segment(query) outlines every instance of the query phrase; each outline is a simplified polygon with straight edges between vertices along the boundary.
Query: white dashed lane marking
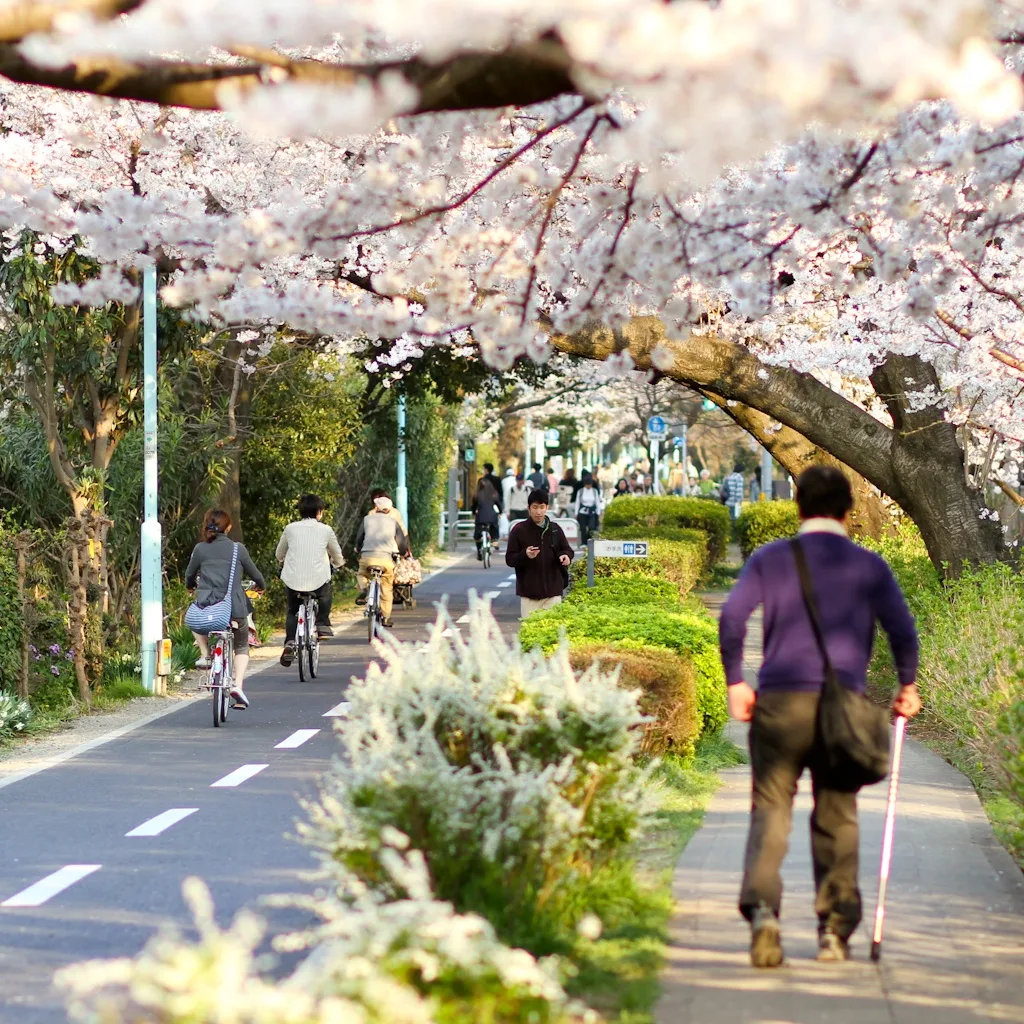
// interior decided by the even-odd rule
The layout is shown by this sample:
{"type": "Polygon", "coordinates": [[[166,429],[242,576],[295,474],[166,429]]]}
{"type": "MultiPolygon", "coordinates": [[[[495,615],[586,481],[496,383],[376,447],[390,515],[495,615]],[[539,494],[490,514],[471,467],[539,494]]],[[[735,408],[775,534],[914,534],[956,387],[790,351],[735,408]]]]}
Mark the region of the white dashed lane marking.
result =
{"type": "Polygon", "coordinates": [[[296,731],[284,740],[275,745],[275,749],[293,749],[302,745],[318,733],[320,729],[301,729],[296,731]]]}
{"type": "Polygon", "coordinates": [[[512,586],[512,581],[506,581],[497,585],[502,589],[512,586]]]}
{"type": "Polygon", "coordinates": [[[268,764],[248,764],[242,766],[229,774],[211,784],[211,788],[218,787],[235,787],[251,778],[268,767],[268,764]]]}
{"type": "Polygon", "coordinates": [[[127,833],[125,837],[150,837],[158,835],[183,819],[196,812],[199,808],[174,808],[166,811],[146,821],[127,833]]]}
{"type": "Polygon", "coordinates": [[[66,865],[50,874],[3,902],[0,906],[7,907],[35,907],[39,906],[77,882],[101,868],[98,864],[66,865]]]}
{"type": "Polygon", "coordinates": [[[455,621],[459,624],[463,624],[468,623],[470,618],[469,613],[465,613],[455,621]]]}
{"type": "Polygon", "coordinates": [[[323,717],[342,717],[347,715],[350,707],[350,702],[346,701],[342,701],[323,714],[323,717]]]}
{"type": "Polygon", "coordinates": [[[500,596],[500,591],[489,591],[484,594],[485,598],[492,600],[500,596]]]}

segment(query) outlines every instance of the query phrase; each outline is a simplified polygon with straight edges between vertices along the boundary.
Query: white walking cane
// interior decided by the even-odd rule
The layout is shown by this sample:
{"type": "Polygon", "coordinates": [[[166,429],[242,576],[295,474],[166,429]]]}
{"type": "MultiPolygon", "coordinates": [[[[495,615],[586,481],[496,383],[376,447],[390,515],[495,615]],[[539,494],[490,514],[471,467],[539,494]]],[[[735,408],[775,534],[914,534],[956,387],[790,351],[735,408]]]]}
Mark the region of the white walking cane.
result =
{"type": "Polygon", "coordinates": [[[896,716],[894,738],[884,832],[881,855],[878,895],[870,955],[871,960],[877,962],[880,958],[884,924],[885,902],[893,848],[896,802],[898,789],[902,746],[907,719],[903,716],[896,716]]]}

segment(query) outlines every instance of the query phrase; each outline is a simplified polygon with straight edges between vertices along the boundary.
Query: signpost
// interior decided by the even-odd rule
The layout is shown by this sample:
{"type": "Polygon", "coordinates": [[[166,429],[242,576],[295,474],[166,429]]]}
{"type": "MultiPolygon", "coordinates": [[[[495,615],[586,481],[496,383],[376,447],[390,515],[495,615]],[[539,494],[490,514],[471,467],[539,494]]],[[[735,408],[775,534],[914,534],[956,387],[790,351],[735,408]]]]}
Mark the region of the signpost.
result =
{"type": "Polygon", "coordinates": [[[648,558],[649,542],[645,540],[623,541],[589,539],[588,543],[587,586],[591,589],[594,585],[594,557],[633,558],[648,558]]]}
{"type": "Polygon", "coordinates": [[[466,463],[475,463],[475,448],[467,447],[464,454],[464,459],[466,463]]]}
{"type": "Polygon", "coordinates": [[[158,655],[163,629],[161,544],[161,526],[158,515],[157,376],[157,282],[155,267],[147,267],[143,273],[143,351],[144,443],[144,517],[141,529],[141,661],[143,686],[151,693],[161,692],[158,655]]]}
{"type": "Polygon", "coordinates": [[[560,445],[560,431],[555,428],[547,428],[544,432],[544,444],[546,448],[558,448],[560,445]]]}
{"type": "Polygon", "coordinates": [[[652,481],[655,494],[661,494],[661,489],[659,471],[660,442],[667,436],[668,432],[667,424],[663,417],[655,415],[650,417],[647,422],[647,434],[651,444],[651,450],[653,465],[652,481]]]}

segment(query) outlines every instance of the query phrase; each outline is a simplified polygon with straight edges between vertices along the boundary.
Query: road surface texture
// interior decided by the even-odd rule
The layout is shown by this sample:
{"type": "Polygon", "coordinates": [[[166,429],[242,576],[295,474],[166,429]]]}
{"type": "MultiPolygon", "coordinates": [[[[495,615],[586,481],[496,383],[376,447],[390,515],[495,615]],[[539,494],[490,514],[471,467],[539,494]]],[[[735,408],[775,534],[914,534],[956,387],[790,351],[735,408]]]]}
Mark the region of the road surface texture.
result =
{"type": "MultiPolygon", "coordinates": [[[[54,970],[84,958],[134,955],[162,923],[190,923],[181,895],[181,881],[194,874],[204,878],[213,892],[219,921],[225,925],[242,906],[257,907],[263,895],[307,891],[311,884],[301,876],[315,865],[310,852],[288,837],[298,813],[297,798],[315,793],[316,780],[335,752],[330,712],[340,704],[350,677],[362,674],[372,656],[362,619],[322,645],[319,679],[299,684],[296,664],[287,670],[276,664],[252,677],[245,687],[253,704],[246,712],[231,712],[225,728],[213,729],[210,700],[187,702],[170,713],[70,759],[0,788],[0,1023],[5,1024],[56,1024],[67,1019],[51,983],[54,970]]],[[[405,640],[422,638],[435,616],[434,602],[446,594],[455,617],[466,611],[468,589],[493,593],[496,616],[511,627],[519,614],[510,571],[501,561],[484,571],[471,555],[416,588],[417,609],[395,609],[396,636],[405,640]]],[[[306,922],[277,909],[268,914],[276,931],[306,922]]]]}
{"type": "MultiPolygon", "coordinates": [[[[973,788],[963,776],[912,739],[905,745],[882,961],[873,965],[868,958],[887,785],[864,789],[859,799],[861,827],[861,879],[865,900],[865,921],[854,937],[852,963],[816,964],[816,936],[809,842],[809,783],[801,779],[788,858],[784,867],[783,938],[787,964],[776,971],[754,971],[748,960],[749,930],[736,908],[750,800],[749,768],[728,770],[700,831],[685,850],[675,872],[673,891],[677,908],[657,1018],[660,1024],[851,1024],[966,1024],[983,1021],[1024,1022],[1024,875],[995,840],[973,788]]],[[[756,672],[761,634],[755,629],[749,637],[745,669],[756,672]]],[[[732,738],[745,747],[747,728],[732,722],[732,738]]]]}

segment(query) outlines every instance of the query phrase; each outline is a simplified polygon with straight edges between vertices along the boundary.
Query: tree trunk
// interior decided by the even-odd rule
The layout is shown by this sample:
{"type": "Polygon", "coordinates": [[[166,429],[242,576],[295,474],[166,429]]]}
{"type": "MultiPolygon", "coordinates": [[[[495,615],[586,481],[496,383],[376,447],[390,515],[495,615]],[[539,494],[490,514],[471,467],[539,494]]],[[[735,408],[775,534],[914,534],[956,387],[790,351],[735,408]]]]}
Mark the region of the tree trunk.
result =
{"type": "Polygon", "coordinates": [[[220,385],[228,392],[227,410],[225,427],[226,435],[223,445],[227,466],[225,478],[217,499],[218,506],[228,513],[232,521],[232,539],[243,543],[243,530],[241,500],[241,467],[244,451],[244,439],[250,426],[252,397],[251,378],[242,372],[242,362],[247,348],[233,337],[225,345],[219,376],[220,385]]]}
{"type": "Polygon", "coordinates": [[[938,384],[933,368],[919,359],[892,356],[872,374],[871,382],[894,419],[890,428],[809,374],[763,363],[741,345],[713,336],[694,336],[682,341],[668,339],[660,319],[638,316],[617,331],[599,324],[571,335],[553,335],[552,344],[560,351],[598,360],[628,349],[640,369],[656,367],[651,357],[659,350],[656,369],[684,385],[747,405],[784,424],[860,475],[900,505],[917,525],[936,569],[946,575],[957,575],[964,565],[1006,560],[1008,553],[999,524],[982,516],[986,508],[983,494],[969,485],[954,428],[945,422],[940,409],[933,407],[910,413],[905,393],[938,384]]]}
{"type": "Polygon", "coordinates": [[[795,479],[812,464],[830,465],[841,470],[850,482],[854,497],[854,507],[848,519],[850,532],[854,535],[879,539],[889,526],[891,519],[878,490],[862,476],[792,429],[778,423],[774,430],[771,417],[747,406],[737,403],[732,404],[709,392],[701,392],[760,443],[795,479]]]}

